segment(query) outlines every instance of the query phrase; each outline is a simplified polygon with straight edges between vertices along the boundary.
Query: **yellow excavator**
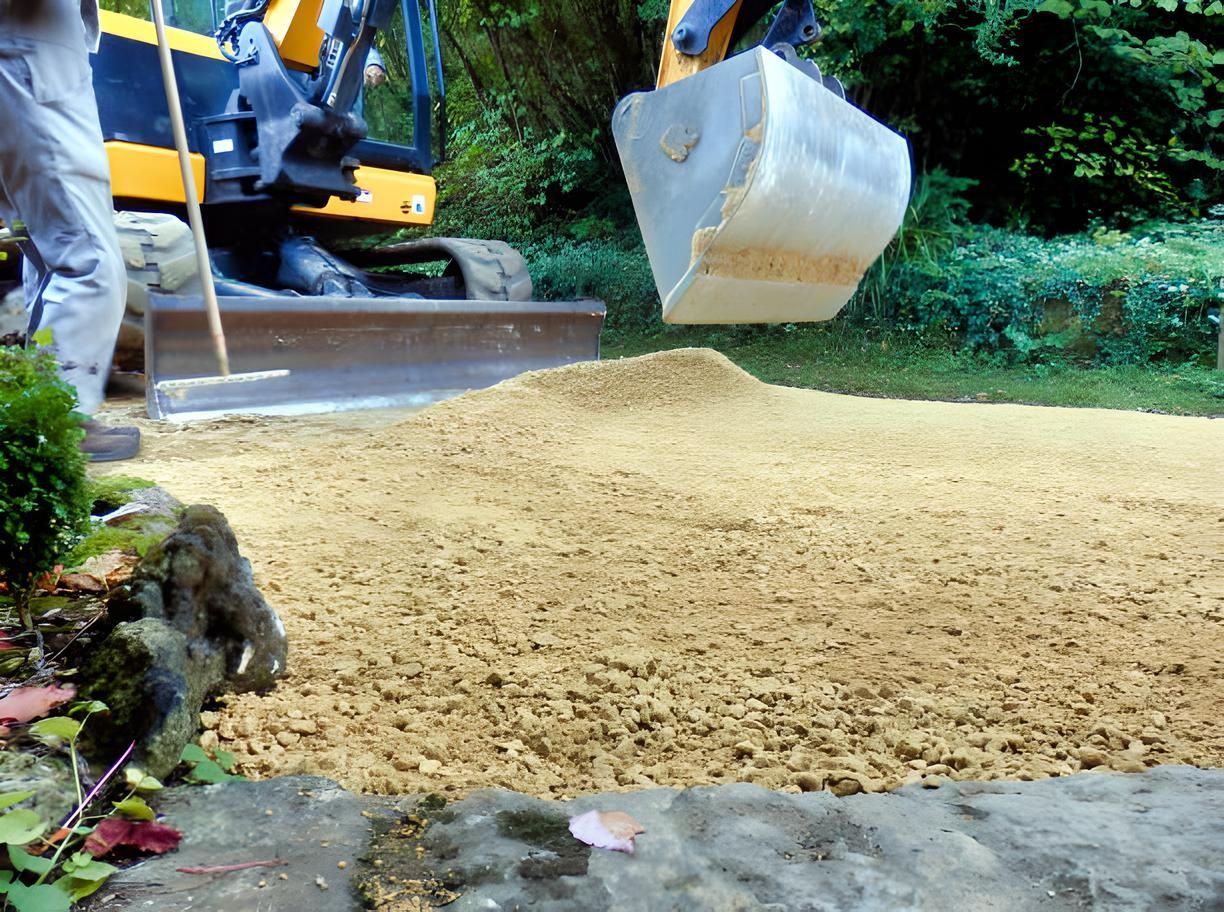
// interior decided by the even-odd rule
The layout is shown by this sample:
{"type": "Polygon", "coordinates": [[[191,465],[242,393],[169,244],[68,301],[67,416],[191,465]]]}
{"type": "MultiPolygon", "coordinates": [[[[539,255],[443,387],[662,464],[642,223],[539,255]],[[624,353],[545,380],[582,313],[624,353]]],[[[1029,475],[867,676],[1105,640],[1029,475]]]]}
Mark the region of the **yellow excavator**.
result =
{"type": "MultiPolygon", "coordinates": [[[[151,416],[182,417],[240,411],[286,413],[427,402],[537,368],[596,358],[604,309],[599,301],[532,301],[530,278],[521,255],[500,241],[442,238],[334,250],[336,239],[383,235],[396,227],[429,225],[435,217],[434,150],[445,143],[445,91],[435,0],[180,0],[161,0],[221,311],[234,371],[283,372],[251,402],[242,384],[204,384],[189,395],[162,396],[163,381],[204,377],[216,371],[187,228],[178,217],[186,200],[159,68],[154,25],[140,18],[104,11],[94,79],[129,280],[129,303],[119,357],[142,348],[151,416]],[[396,135],[372,136],[363,113],[363,79],[374,38],[394,22],[406,75],[406,108],[380,121],[397,125],[396,135]]],[[[841,87],[796,51],[820,35],[810,0],[783,0],[762,40],[744,49],[744,35],[775,6],[758,0],[673,0],[656,88],[621,100],[612,126],[667,321],[681,323],[789,322],[830,319],[898,229],[908,199],[911,169],[906,141],[846,101],[841,87]]]]}

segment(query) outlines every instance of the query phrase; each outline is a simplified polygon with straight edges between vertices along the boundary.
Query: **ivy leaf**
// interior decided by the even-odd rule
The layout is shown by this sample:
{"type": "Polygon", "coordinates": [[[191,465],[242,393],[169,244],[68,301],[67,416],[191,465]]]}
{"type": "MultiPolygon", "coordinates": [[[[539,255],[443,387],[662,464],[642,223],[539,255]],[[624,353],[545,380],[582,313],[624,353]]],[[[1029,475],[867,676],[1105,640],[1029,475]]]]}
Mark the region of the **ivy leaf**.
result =
{"type": "Polygon", "coordinates": [[[48,824],[33,810],[22,809],[9,812],[0,817],[0,843],[5,843],[11,845],[24,845],[30,843],[46,831],[48,824]]]}
{"type": "Polygon", "coordinates": [[[0,794],[0,809],[19,803],[33,796],[35,791],[23,791],[21,792],[12,792],[0,794]]]}
{"type": "Polygon", "coordinates": [[[118,802],[114,802],[115,809],[126,816],[141,820],[152,820],[156,818],[154,812],[142,798],[134,796],[118,802]]]}
{"type": "Polygon", "coordinates": [[[44,874],[51,870],[53,862],[51,858],[42,858],[28,853],[18,845],[9,845],[9,854],[12,865],[18,871],[28,871],[40,875],[44,874]]]}
{"type": "Polygon", "coordinates": [[[69,715],[75,715],[81,713],[85,713],[89,714],[102,712],[106,712],[110,709],[104,702],[95,700],[83,701],[73,704],[69,709],[69,715]]]}
{"type": "Polygon", "coordinates": [[[77,902],[95,892],[119,869],[112,864],[92,860],[80,866],[55,882],[54,887],[67,893],[72,902],[77,902]]]}
{"type": "Polygon", "coordinates": [[[81,723],[66,716],[57,716],[41,720],[31,725],[29,730],[32,735],[40,741],[51,746],[55,746],[62,742],[72,741],[80,731],[81,723]]]}
{"type": "Polygon", "coordinates": [[[213,784],[242,778],[228,773],[218,764],[211,760],[205,760],[196,764],[185,777],[188,781],[199,784],[213,784]]]}
{"type": "Polygon", "coordinates": [[[10,886],[8,892],[8,901],[17,912],[70,912],[71,900],[67,893],[53,885],[45,884],[27,886],[19,881],[14,881],[10,886]]]}
{"type": "Polygon", "coordinates": [[[183,762],[196,764],[210,760],[206,752],[197,744],[192,743],[186,745],[183,749],[180,759],[183,762]]]}

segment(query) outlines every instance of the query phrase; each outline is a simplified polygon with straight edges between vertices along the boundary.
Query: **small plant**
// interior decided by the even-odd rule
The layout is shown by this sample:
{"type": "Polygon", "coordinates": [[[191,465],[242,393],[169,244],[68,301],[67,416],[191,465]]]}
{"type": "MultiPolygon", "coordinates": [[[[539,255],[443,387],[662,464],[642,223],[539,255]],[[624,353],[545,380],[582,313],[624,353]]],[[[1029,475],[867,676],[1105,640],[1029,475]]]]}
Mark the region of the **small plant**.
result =
{"type": "Polygon", "coordinates": [[[185,780],[194,784],[213,784],[226,781],[239,780],[245,778],[232,772],[236,764],[236,758],[230,753],[219,748],[215,750],[212,758],[199,744],[187,744],[182,751],[181,762],[188,765],[189,769],[184,775],[185,780]]]}
{"type": "Polygon", "coordinates": [[[12,587],[21,619],[27,630],[33,627],[28,608],[32,584],[37,575],[53,567],[56,557],[68,550],[88,520],[91,504],[85,471],[86,460],[79,447],[83,434],[72,387],[58,376],[54,360],[48,350],[0,347],[0,576],[12,587]]]}
{"type": "MultiPolygon", "coordinates": [[[[48,747],[68,750],[76,791],[76,808],[56,831],[36,810],[23,808],[9,810],[0,817],[0,842],[6,846],[12,870],[0,871],[0,893],[4,898],[4,908],[22,912],[68,912],[72,904],[94,893],[118,868],[96,859],[114,845],[100,836],[108,822],[124,828],[144,826],[155,816],[141,795],[160,790],[161,782],[130,766],[125,772],[126,795],[101,814],[88,814],[88,810],[127,756],[127,752],[87,795],[83,793],[77,744],[78,736],[91,715],[107,710],[98,700],[75,704],[66,716],[54,716],[32,724],[27,731],[48,747]],[[79,721],[71,716],[84,714],[79,721]]],[[[34,791],[0,793],[0,808],[9,808],[34,796],[34,791]]]]}

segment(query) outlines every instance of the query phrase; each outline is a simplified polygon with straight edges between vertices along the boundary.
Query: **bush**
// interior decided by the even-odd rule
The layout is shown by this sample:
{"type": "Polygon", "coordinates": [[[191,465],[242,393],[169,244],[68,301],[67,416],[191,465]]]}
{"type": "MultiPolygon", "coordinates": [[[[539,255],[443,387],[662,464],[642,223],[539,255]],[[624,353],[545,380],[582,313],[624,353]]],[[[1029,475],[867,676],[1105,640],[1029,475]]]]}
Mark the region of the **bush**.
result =
{"type": "Polygon", "coordinates": [[[1209,363],[1215,348],[1215,328],[1207,318],[1209,309],[1220,305],[1224,292],[1224,221],[1204,221],[1180,224],[1149,224],[1130,234],[1104,230],[1048,240],[991,228],[968,229],[950,251],[934,260],[905,264],[894,273],[890,284],[901,324],[914,331],[947,330],[957,335],[968,349],[1000,353],[1015,361],[1039,361],[1064,351],[1105,363],[1209,363]]]}
{"type": "Polygon", "coordinates": [[[528,262],[534,284],[534,298],[545,300],[568,300],[583,297],[594,297],[604,301],[608,311],[604,330],[613,333],[662,329],[661,306],[646,253],[640,242],[604,237],[593,237],[584,241],[560,239],[529,243],[520,248],[528,262]]]}
{"type": "Polygon", "coordinates": [[[28,587],[34,575],[51,568],[56,558],[67,551],[88,520],[92,502],[85,474],[86,459],[78,447],[83,436],[79,415],[73,412],[76,397],[72,388],[58,376],[52,356],[47,351],[0,347],[0,575],[19,593],[28,587]]]}

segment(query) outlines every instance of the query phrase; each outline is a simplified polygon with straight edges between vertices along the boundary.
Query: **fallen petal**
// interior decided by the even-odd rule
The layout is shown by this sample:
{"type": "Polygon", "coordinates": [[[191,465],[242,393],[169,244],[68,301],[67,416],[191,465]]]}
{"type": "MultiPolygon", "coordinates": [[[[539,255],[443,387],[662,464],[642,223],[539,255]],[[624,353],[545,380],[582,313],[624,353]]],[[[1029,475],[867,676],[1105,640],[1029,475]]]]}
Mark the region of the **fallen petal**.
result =
{"type": "Polygon", "coordinates": [[[75,697],[75,689],[71,687],[62,688],[52,685],[42,687],[16,688],[0,700],[0,736],[6,735],[8,730],[3,723],[24,723],[44,716],[53,708],[75,697]]]}
{"type": "Polygon", "coordinates": [[[590,811],[569,819],[569,830],[576,839],[590,846],[632,854],[634,850],[634,837],[646,831],[630,816],[622,812],[610,812],[590,811]]]}

